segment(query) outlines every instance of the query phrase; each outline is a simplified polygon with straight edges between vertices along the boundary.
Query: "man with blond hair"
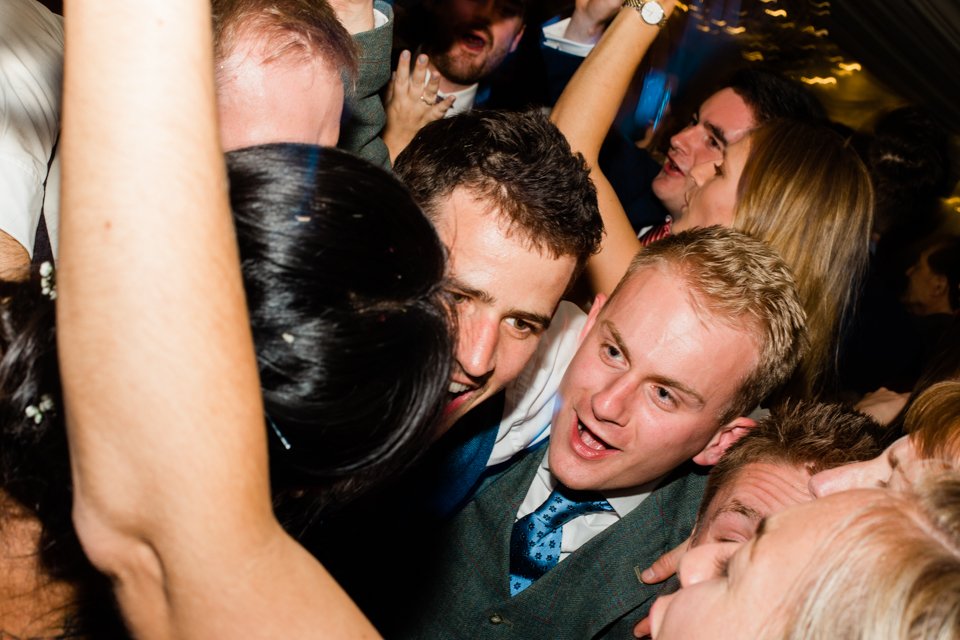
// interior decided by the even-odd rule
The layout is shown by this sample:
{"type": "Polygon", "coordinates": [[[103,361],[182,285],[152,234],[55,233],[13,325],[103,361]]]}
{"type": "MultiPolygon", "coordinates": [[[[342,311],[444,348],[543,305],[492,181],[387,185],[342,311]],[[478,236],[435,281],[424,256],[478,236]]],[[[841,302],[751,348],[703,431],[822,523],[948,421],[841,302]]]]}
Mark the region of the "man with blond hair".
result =
{"type": "Polygon", "coordinates": [[[641,584],[636,572],[689,536],[703,489],[703,475],[695,467],[715,465],[727,448],[756,424],[746,416],[764,397],[788,378],[804,349],[804,317],[791,272],[770,247],[738,232],[714,227],[681,233],[639,253],[610,299],[598,296],[581,331],[581,342],[557,389],[529,391],[554,396],[549,445],[519,458],[491,481],[436,537],[424,544],[417,577],[423,580],[402,590],[416,600],[399,604],[406,614],[392,618],[385,632],[392,637],[625,637],[648,609],[658,589],[641,584]]]}

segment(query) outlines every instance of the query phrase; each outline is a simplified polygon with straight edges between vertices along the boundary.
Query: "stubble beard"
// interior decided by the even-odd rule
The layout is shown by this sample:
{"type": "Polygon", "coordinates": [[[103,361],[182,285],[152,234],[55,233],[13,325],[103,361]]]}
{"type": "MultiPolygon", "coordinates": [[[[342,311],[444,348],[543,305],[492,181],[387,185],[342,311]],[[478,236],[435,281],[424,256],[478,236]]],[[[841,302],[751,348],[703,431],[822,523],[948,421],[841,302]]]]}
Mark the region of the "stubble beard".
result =
{"type": "Polygon", "coordinates": [[[467,86],[477,83],[488,74],[487,64],[490,54],[486,51],[475,56],[469,56],[460,52],[446,52],[431,56],[431,61],[445,79],[455,84],[467,86]]]}

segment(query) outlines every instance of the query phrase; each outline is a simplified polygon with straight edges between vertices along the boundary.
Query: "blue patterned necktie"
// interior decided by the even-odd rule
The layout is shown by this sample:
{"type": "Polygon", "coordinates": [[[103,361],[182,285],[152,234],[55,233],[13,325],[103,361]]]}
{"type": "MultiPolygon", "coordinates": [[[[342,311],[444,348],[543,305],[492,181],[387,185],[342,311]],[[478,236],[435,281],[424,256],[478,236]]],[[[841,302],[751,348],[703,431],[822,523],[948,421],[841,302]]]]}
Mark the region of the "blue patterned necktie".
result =
{"type": "Polygon", "coordinates": [[[562,527],[574,518],[591,512],[612,511],[611,505],[594,492],[576,492],[559,485],[538,509],[518,520],[513,527],[510,550],[510,588],[511,596],[517,595],[558,563],[561,549],[562,527]]]}

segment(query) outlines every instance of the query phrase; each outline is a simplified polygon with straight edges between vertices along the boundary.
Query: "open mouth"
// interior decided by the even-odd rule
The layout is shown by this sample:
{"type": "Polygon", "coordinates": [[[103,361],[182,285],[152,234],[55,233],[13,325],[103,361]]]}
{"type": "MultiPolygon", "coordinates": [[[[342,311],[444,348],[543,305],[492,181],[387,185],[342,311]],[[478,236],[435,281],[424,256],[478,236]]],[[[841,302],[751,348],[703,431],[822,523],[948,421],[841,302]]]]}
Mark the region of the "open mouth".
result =
{"type": "Polygon", "coordinates": [[[445,416],[450,415],[459,409],[463,404],[469,400],[476,388],[463,383],[451,381],[448,388],[448,401],[444,411],[445,416]]]}
{"type": "Polygon", "coordinates": [[[593,459],[614,453],[620,450],[605,441],[581,422],[578,421],[575,429],[572,435],[572,442],[575,452],[580,456],[587,459],[593,459]]]}
{"type": "Polygon", "coordinates": [[[474,52],[479,52],[485,49],[487,41],[480,33],[474,31],[463,34],[460,38],[460,41],[464,48],[474,52]]]}
{"type": "Polygon", "coordinates": [[[684,171],[675,163],[669,155],[668,155],[664,163],[663,168],[665,173],[672,176],[681,176],[681,177],[685,175],[684,171]]]}

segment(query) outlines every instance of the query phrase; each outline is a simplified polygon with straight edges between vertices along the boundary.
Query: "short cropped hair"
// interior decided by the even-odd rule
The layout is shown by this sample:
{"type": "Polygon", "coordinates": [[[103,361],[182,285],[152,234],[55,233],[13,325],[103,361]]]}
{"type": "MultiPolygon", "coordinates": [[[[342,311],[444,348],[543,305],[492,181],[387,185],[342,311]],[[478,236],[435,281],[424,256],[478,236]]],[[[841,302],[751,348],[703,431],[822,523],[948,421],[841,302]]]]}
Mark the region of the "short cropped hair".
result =
{"type": "Polygon", "coordinates": [[[291,53],[309,59],[319,56],[350,79],[356,76],[358,64],[358,53],[352,38],[327,0],[212,0],[214,46],[216,61],[222,61],[230,54],[239,34],[248,29],[257,34],[265,45],[268,61],[291,53]]]}
{"type": "Polygon", "coordinates": [[[747,68],[740,70],[733,75],[727,86],[743,99],[754,113],[755,124],[760,125],[774,119],[782,118],[815,123],[825,123],[827,119],[825,109],[815,96],[802,85],[769,70],[747,68]]]}
{"type": "Polygon", "coordinates": [[[441,215],[441,201],[459,187],[467,189],[473,196],[489,202],[523,241],[553,257],[575,256],[579,268],[598,250],[603,231],[595,190],[582,154],[573,153],[565,137],[540,111],[506,112],[476,110],[450,118],[438,120],[423,127],[396,160],[394,169],[428,215],[435,220],[441,215]]]}
{"type": "Polygon", "coordinates": [[[735,328],[749,330],[759,351],[757,367],[742,382],[737,395],[719,418],[719,424],[724,424],[734,417],[747,414],[764,398],[789,378],[806,349],[805,316],[793,275],[779,255],[766,243],[733,229],[715,226],[688,230],[668,237],[641,250],[635,257],[611,297],[616,296],[627,280],[640,269],[663,266],[674,269],[685,281],[694,300],[715,318],[735,328]]]}
{"type": "Polygon", "coordinates": [[[727,450],[710,472],[699,510],[694,535],[709,524],[704,522],[710,503],[720,490],[734,482],[745,465],[753,463],[770,463],[803,468],[811,475],[846,464],[871,459],[879,455],[883,449],[880,440],[882,427],[869,416],[839,404],[827,404],[815,402],[799,402],[792,405],[782,405],[760,421],[727,450]]]}
{"type": "Polygon", "coordinates": [[[226,153],[237,238],[271,446],[271,470],[278,486],[319,488],[328,502],[344,502],[406,467],[427,448],[446,401],[453,355],[452,321],[444,288],[445,250],[435,230],[400,182],[392,175],[351,154],[336,149],[298,144],[267,144],[226,153]]]}

